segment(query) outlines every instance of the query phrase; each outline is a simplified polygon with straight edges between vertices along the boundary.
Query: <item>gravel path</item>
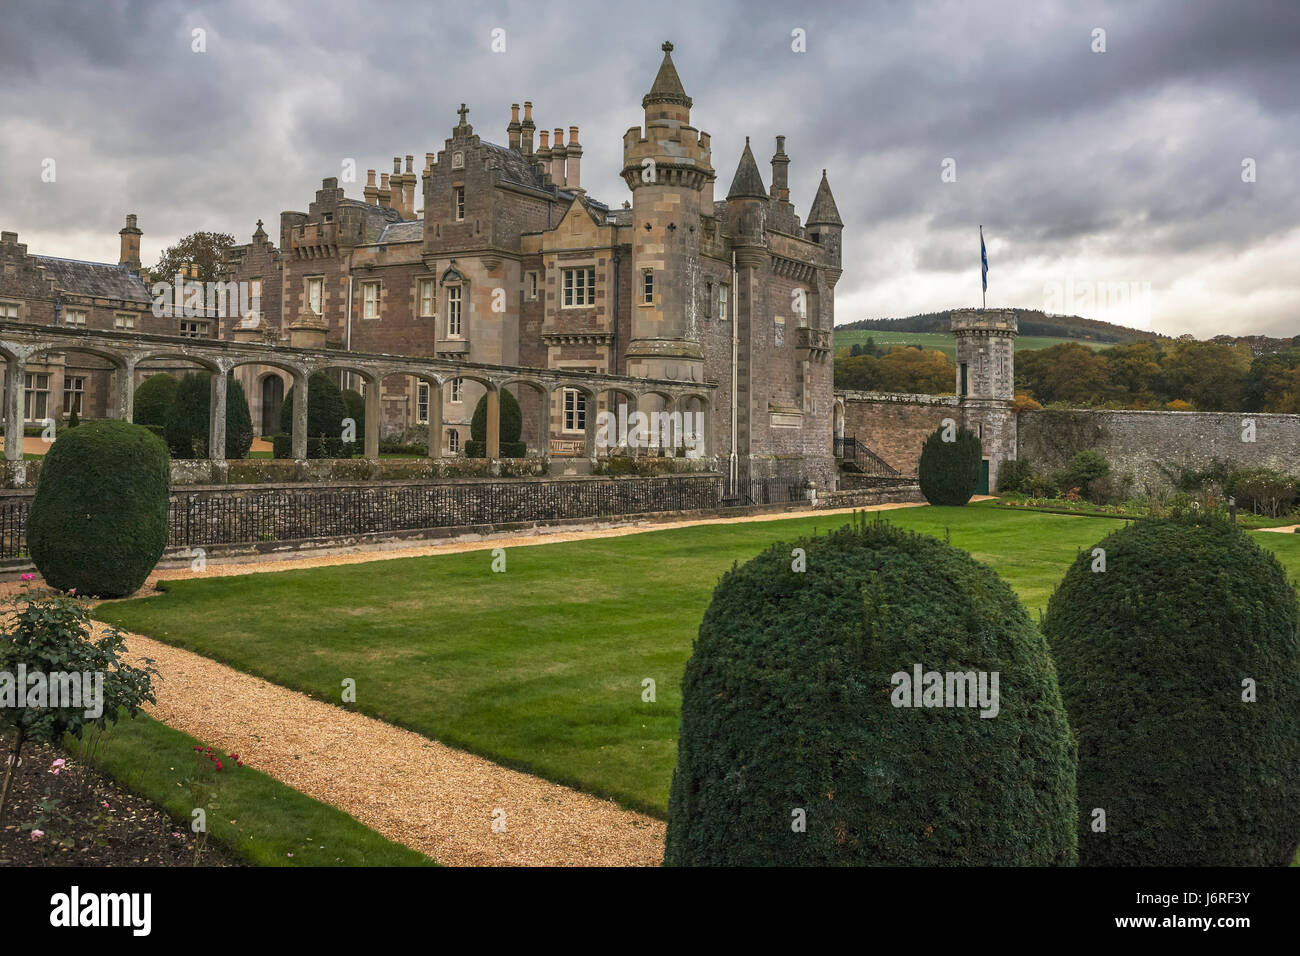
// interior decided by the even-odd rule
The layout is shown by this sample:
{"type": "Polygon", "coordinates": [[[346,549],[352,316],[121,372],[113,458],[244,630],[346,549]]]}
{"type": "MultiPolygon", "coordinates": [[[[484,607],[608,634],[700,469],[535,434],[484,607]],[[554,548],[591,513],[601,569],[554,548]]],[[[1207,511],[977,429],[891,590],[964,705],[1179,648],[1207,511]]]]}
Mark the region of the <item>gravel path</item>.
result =
{"type": "Polygon", "coordinates": [[[151,715],[207,744],[239,754],[244,763],[352,816],[388,838],[426,854],[447,865],[654,866],[663,860],[664,822],[622,809],[616,804],[502,766],[391,725],[278,686],[183,650],[132,633],[128,638],[130,657],[150,656],[162,675],[157,704],[146,708],[151,715]]]}

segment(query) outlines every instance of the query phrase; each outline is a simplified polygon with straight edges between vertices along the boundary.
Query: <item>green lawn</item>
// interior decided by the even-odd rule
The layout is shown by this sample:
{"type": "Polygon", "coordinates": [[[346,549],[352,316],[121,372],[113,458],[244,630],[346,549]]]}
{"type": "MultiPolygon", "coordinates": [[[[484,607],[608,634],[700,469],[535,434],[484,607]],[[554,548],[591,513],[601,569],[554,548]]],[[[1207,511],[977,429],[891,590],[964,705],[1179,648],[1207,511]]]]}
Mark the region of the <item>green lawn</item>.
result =
{"type": "MultiPolygon", "coordinates": [[[[113,724],[93,752],[93,763],[128,788],[166,809],[178,821],[177,829],[188,829],[196,800],[186,781],[197,777],[196,766],[207,768],[203,805],[207,806],[206,821],[210,837],[253,863],[266,866],[430,866],[435,862],[422,854],[392,842],[336,808],[320,802],[253,768],[228,766],[218,774],[196,760],[192,747],[200,742],[142,714],[113,724]]],[[[66,744],[76,754],[80,744],[70,737],[66,744]]]]}
{"type": "MultiPolygon", "coordinates": [[[[337,701],[344,678],[356,679],[358,709],[440,740],[663,816],[676,755],[680,678],[702,615],[719,575],[735,561],[744,561],[772,542],[844,524],[847,516],[825,516],[669,530],[614,538],[510,548],[505,573],[492,573],[490,551],[171,583],[166,595],[101,605],[98,617],[192,650],[280,684],[337,701]],[[641,702],[644,678],[656,681],[657,702],[641,702]]],[[[918,508],[893,511],[888,518],[898,525],[943,537],[996,568],[1036,616],[1075,555],[1121,525],[1113,519],[1010,512],[984,504],[962,508],[918,508]]],[[[1259,541],[1277,552],[1292,575],[1300,571],[1300,535],[1261,534],[1259,541]]]]}
{"type": "MultiPolygon", "coordinates": [[[[951,358],[955,358],[955,339],[951,333],[935,332],[901,332],[856,329],[852,330],[836,330],[834,337],[834,344],[837,355],[847,355],[852,344],[865,344],[868,337],[873,338],[876,345],[921,345],[927,349],[941,350],[951,358]]],[[[1017,336],[1016,350],[1036,350],[1067,342],[1078,342],[1096,349],[1106,348],[1110,343],[1099,343],[1078,339],[1038,336],[1017,336]]]]}

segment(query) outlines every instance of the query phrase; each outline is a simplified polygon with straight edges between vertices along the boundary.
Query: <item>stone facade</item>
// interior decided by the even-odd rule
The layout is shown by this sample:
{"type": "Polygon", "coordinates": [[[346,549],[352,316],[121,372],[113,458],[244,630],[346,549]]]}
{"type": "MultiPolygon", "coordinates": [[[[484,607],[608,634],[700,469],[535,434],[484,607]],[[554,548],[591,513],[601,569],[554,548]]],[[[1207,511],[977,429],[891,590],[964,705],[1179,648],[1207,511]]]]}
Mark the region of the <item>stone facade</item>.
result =
{"type": "MultiPolygon", "coordinates": [[[[31,254],[15,232],[0,232],[0,320],[74,329],[216,337],[215,312],[186,319],[177,314],[155,315],[153,291],[139,264],[141,231],[133,213],[119,233],[121,249],[119,264],[100,263],[31,254]]],[[[65,419],[75,410],[79,418],[108,418],[113,400],[111,363],[90,352],[47,352],[34,357],[25,367],[23,420],[29,424],[65,419]]],[[[190,368],[165,359],[142,364],[136,381],[163,371],[180,376],[190,368]]]]}
{"type": "MultiPolygon", "coordinates": [[[[581,183],[582,148],[577,125],[537,132],[530,101],[512,108],[505,147],[480,138],[463,107],[441,150],[427,153],[419,178],[423,209],[416,210],[416,176],[410,155],[378,179],[370,170],[363,201],[346,198],[336,180],[326,179],[306,212],[284,212],[278,252],[257,235],[229,257],[227,279],[271,284],[278,271],[281,304],[264,297],[258,334],[283,339],[290,325],[318,307],[332,348],[533,367],[578,370],[718,385],[707,445],[728,467],[734,449],[737,479],[801,475],[827,487],[834,481],[829,416],[832,399],[831,342],[843,227],[824,173],[804,226],[790,201],[784,137],[778,137],[770,191],[764,185],[747,142],[727,199],[714,201],[715,172],[709,134],[691,126],[691,107],[666,44],[658,74],[642,102],[643,121],[623,135],[623,174],[632,198],[615,209],[589,195],[581,183]]],[[[546,409],[535,390],[514,388],[525,418],[523,439],[533,453],[580,454],[584,416],[625,405],[629,412],[667,410],[665,396],[576,391],[551,395],[546,409]]],[[[386,435],[416,434],[428,403],[427,387],[411,379],[382,382],[382,417],[386,435]]],[[[469,417],[485,386],[469,374],[440,396],[445,432],[453,453],[468,437],[469,417]]],[[[274,421],[273,405],[288,385],[281,371],[269,367],[242,370],[257,426],[274,421]]]]}

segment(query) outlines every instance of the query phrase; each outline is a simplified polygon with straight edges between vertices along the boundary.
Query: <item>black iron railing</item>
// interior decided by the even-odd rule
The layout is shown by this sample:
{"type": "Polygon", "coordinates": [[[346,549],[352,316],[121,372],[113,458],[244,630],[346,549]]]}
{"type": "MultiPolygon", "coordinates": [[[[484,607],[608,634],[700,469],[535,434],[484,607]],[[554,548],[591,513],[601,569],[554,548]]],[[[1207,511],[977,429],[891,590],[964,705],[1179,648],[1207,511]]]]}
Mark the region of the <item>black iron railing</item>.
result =
{"type": "Polygon", "coordinates": [[[879,477],[891,477],[900,476],[901,472],[891,466],[854,436],[834,437],[834,457],[853,462],[863,474],[879,477]]]}

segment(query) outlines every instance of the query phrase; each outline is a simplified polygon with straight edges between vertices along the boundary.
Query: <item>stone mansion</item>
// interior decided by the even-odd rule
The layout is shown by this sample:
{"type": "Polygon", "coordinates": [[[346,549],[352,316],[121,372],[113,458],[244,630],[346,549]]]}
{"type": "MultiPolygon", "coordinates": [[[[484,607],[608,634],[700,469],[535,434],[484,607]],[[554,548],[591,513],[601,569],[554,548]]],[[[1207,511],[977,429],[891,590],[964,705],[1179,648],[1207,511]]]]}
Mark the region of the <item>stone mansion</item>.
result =
{"type": "MultiPolygon", "coordinates": [[[[29,254],[13,232],[0,238],[0,320],[277,345],[321,346],[340,353],[333,370],[346,388],[365,385],[348,367],[347,353],[396,355],[466,363],[466,375],[435,380],[395,374],[378,380],[377,412],[385,436],[424,436],[431,414],[438,415],[440,454],[457,454],[468,440],[471,414],[489,381],[475,369],[486,366],[570,371],[699,385],[674,411],[707,404],[708,455],[745,478],[801,476],[832,484],[832,333],[843,227],[825,172],[803,220],[790,198],[785,137],[777,136],[768,187],[747,140],[724,196],[716,196],[711,136],[691,124],[692,106],[665,42],[658,72],[642,100],[643,120],[624,134],[622,171],[631,198],[616,208],[588,194],[582,184],[582,148],[577,124],[537,130],[531,101],[512,107],[502,146],[479,137],[463,104],[456,123],[438,151],[395,158],[392,173],[370,171],[361,198],[348,198],[336,178],[326,178],[305,211],[284,211],[274,238],[259,223],[249,243],[230,249],[220,279],[252,288],[258,307],[180,318],[152,314],[149,276],[140,269],[140,230],[133,215],[122,232],[119,264],[86,263],[29,254]]],[[[677,400],[661,390],[577,386],[539,389],[509,385],[521,405],[528,453],[557,457],[590,454],[583,440],[593,414],[625,406],[651,413],[677,400]]],[[[26,363],[27,417],[31,421],[77,409],[82,416],[102,417],[108,407],[112,367],[92,355],[67,352],[26,363]]],[[[290,375],[275,365],[244,364],[233,370],[244,386],[258,434],[277,434],[290,375]]],[[[160,358],[133,370],[137,380],[158,368],[182,370],[178,362],[160,358]]]]}

